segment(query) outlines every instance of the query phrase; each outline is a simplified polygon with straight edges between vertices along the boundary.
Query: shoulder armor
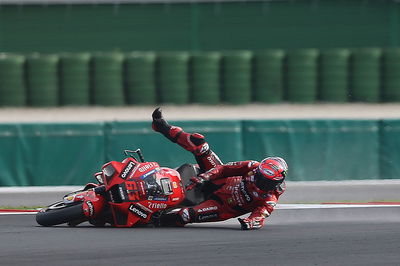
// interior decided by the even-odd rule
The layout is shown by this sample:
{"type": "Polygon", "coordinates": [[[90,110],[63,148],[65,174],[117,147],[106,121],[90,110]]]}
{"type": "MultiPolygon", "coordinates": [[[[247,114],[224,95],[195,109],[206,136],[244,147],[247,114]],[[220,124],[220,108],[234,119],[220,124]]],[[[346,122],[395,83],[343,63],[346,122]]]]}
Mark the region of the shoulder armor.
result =
{"type": "Polygon", "coordinates": [[[260,163],[256,161],[249,161],[248,163],[248,167],[251,168],[258,165],[260,163]]]}

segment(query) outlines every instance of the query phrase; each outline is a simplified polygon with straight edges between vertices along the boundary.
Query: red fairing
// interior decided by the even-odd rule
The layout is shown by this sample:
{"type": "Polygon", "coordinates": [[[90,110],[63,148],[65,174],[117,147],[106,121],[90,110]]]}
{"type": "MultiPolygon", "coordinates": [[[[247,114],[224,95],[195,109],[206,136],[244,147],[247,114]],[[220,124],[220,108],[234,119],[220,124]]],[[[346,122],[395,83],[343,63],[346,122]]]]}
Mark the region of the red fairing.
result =
{"type": "Polygon", "coordinates": [[[95,193],[94,191],[90,190],[85,192],[84,196],[83,211],[86,217],[91,218],[96,218],[102,211],[106,201],[104,197],[95,193]]]}
{"type": "Polygon", "coordinates": [[[173,169],[160,167],[158,163],[154,162],[149,162],[141,163],[131,158],[127,158],[122,163],[113,161],[103,166],[103,174],[107,192],[111,200],[109,203],[115,223],[114,225],[118,227],[131,227],[137,225],[146,224],[150,221],[153,214],[158,211],[175,206],[184,200],[184,190],[179,173],[173,169]]]}

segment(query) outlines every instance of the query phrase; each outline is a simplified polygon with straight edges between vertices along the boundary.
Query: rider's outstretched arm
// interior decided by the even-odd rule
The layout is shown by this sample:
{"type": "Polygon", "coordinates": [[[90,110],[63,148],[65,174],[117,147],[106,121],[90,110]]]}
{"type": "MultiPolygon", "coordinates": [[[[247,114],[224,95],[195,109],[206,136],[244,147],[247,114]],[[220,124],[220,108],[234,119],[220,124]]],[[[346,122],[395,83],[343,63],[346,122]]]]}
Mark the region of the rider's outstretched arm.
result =
{"type": "Polygon", "coordinates": [[[266,218],[270,216],[274,209],[278,201],[279,197],[282,193],[280,192],[274,191],[274,193],[270,193],[263,203],[263,204],[258,207],[255,208],[248,218],[238,218],[239,221],[243,230],[249,230],[262,228],[264,224],[266,218]]]}
{"type": "Polygon", "coordinates": [[[224,165],[219,165],[200,175],[206,181],[219,179],[234,176],[238,176],[247,174],[258,166],[258,162],[249,160],[247,161],[232,162],[224,165]]]}
{"type": "Polygon", "coordinates": [[[234,176],[238,176],[247,174],[258,166],[258,162],[254,161],[241,161],[239,162],[233,162],[223,165],[218,165],[211,169],[206,172],[199,175],[191,178],[191,184],[186,188],[189,190],[193,189],[194,187],[207,181],[212,181],[229,177],[234,176]]]}

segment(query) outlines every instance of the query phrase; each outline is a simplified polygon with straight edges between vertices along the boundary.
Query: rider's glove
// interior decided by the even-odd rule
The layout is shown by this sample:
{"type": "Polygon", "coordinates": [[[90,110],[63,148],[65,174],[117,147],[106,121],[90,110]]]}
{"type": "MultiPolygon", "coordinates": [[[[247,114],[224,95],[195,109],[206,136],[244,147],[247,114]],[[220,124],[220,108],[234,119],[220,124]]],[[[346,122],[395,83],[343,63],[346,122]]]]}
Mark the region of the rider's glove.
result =
{"type": "Polygon", "coordinates": [[[186,188],[187,191],[191,190],[195,187],[199,185],[204,183],[204,182],[209,180],[208,176],[204,174],[201,174],[195,177],[193,177],[190,179],[190,183],[186,188]]]}
{"type": "Polygon", "coordinates": [[[239,218],[238,217],[238,221],[239,221],[241,225],[241,229],[244,230],[248,230],[257,229],[261,228],[263,224],[262,223],[260,220],[252,220],[248,218],[243,218],[245,219],[239,218]]]}

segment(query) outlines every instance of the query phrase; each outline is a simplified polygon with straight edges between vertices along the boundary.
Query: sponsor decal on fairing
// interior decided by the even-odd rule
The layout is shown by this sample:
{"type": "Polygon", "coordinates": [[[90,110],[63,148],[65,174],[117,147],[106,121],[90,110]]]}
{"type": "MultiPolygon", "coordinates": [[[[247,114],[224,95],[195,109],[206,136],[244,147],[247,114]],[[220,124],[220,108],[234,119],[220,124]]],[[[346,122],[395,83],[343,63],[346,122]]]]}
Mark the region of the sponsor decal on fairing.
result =
{"type": "Polygon", "coordinates": [[[86,203],[88,207],[89,218],[90,216],[91,218],[94,214],[94,207],[92,202],[90,201],[86,201],[86,203]]]}
{"type": "Polygon", "coordinates": [[[151,200],[158,201],[168,201],[168,196],[166,197],[155,197],[151,200]]]}
{"type": "Polygon", "coordinates": [[[159,165],[157,163],[153,162],[149,163],[148,163],[138,168],[139,173],[140,172],[144,172],[154,167],[158,167],[159,165]]]}
{"type": "Polygon", "coordinates": [[[148,213],[138,206],[133,204],[131,204],[129,208],[129,211],[133,212],[132,213],[140,218],[145,219],[147,219],[148,215],[148,213]]]}
{"type": "Polygon", "coordinates": [[[66,203],[72,203],[74,201],[75,197],[75,195],[71,195],[64,197],[63,202],[66,203]]]}
{"type": "Polygon", "coordinates": [[[135,166],[137,164],[132,161],[131,160],[128,164],[123,170],[120,175],[120,178],[125,179],[130,176],[130,174],[135,166]]]}
{"type": "Polygon", "coordinates": [[[139,190],[141,193],[142,194],[146,194],[145,190],[146,192],[146,190],[144,186],[144,182],[139,182],[138,180],[137,184],[139,188],[139,190]]]}
{"type": "Polygon", "coordinates": [[[138,207],[139,207],[145,211],[149,213],[153,213],[153,211],[145,206],[139,203],[136,203],[135,206],[138,207]]]}
{"type": "Polygon", "coordinates": [[[144,179],[150,175],[154,174],[157,170],[158,169],[155,169],[146,173],[139,178],[144,179]]]}
{"type": "Polygon", "coordinates": [[[119,193],[122,200],[125,201],[126,199],[126,197],[124,189],[120,186],[119,186],[118,190],[119,188],[119,193]]]}
{"type": "Polygon", "coordinates": [[[168,205],[165,203],[157,203],[149,202],[148,205],[149,208],[154,209],[163,209],[167,208],[168,205]]]}

